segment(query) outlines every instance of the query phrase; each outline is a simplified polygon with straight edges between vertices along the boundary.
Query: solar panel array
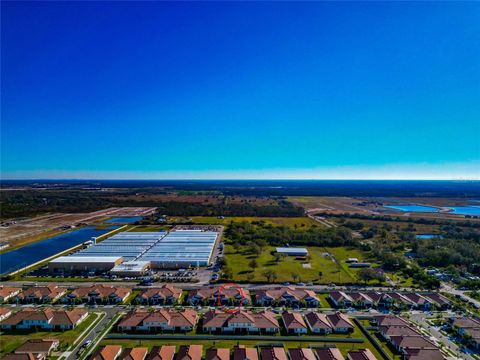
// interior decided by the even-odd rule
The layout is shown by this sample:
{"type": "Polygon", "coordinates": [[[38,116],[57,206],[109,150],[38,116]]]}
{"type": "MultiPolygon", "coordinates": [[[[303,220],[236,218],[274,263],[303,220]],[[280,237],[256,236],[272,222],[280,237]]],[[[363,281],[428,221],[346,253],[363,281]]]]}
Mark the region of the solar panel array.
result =
{"type": "Polygon", "coordinates": [[[207,231],[178,231],[171,232],[160,241],[153,246],[140,257],[140,260],[151,262],[153,267],[186,266],[186,265],[199,266],[204,266],[208,265],[214,248],[218,233],[207,231]]]}
{"type": "Polygon", "coordinates": [[[122,232],[111,237],[101,242],[81,251],[74,255],[79,256],[122,256],[125,261],[135,260],[139,256],[168,234],[165,232],[122,232]]]}

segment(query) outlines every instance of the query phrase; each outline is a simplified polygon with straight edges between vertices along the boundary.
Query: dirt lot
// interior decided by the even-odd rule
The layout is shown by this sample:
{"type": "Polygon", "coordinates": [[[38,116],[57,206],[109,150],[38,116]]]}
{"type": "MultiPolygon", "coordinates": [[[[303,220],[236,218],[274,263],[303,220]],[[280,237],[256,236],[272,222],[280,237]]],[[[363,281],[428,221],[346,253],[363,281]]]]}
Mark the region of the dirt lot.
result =
{"type": "Polygon", "coordinates": [[[93,224],[113,216],[137,216],[148,215],[154,212],[156,208],[148,207],[123,207],[119,208],[111,208],[89,213],[67,214],[60,214],[62,213],[44,215],[31,218],[15,220],[15,223],[11,223],[7,226],[0,226],[0,238],[3,243],[8,243],[12,246],[19,245],[19,241],[24,244],[35,241],[46,236],[51,236],[67,229],[71,226],[81,223],[88,224],[93,224]]]}

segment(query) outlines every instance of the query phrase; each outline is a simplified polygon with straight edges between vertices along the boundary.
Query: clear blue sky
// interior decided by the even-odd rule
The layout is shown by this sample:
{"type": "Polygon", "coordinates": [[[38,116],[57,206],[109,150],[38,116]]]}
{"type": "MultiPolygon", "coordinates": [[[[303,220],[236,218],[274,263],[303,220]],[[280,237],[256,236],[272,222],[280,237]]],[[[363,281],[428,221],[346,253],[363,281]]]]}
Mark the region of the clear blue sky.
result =
{"type": "Polygon", "coordinates": [[[393,178],[480,178],[480,3],[401,2],[337,3],[222,3],[108,2],[65,3],[2,2],[1,138],[3,178],[59,177],[140,178],[393,178]]]}

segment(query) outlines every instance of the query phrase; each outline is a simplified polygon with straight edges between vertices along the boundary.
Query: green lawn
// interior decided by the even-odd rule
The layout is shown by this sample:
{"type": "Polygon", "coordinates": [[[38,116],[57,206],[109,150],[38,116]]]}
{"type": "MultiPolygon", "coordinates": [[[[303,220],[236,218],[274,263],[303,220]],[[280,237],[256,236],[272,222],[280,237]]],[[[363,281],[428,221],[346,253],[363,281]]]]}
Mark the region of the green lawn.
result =
{"type": "Polygon", "coordinates": [[[87,317],[80,325],[75,328],[75,329],[63,332],[55,331],[41,331],[35,332],[34,330],[12,331],[4,331],[0,332],[0,355],[3,356],[15,350],[19,346],[29,339],[57,338],[60,342],[59,350],[66,350],[80,335],[88,326],[94,322],[98,315],[94,313],[90,313],[87,317]]]}
{"type": "Polygon", "coordinates": [[[323,255],[325,249],[321,247],[307,247],[310,255],[310,259],[306,261],[298,260],[294,257],[287,257],[276,263],[273,254],[275,248],[271,246],[265,248],[265,250],[258,256],[248,253],[247,248],[242,246],[236,251],[232,245],[227,243],[225,253],[228,265],[232,268],[233,274],[233,281],[242,282],[263,282],[267,281],[266,277],[262,274],[267,270],[273,270],[277,275],[276,283],[293,282],[292,272],[300,275],[297,281],[321,283],[324,284],[333,283],[348,283],[356,281],[351,274],[340,267],[329,257],[323,255]],[[254,271],[249,264],[252,259],[256,259],[258,266],[254,271]],[[304,266],[307,262],[310,266],[310,268],[304,266]],[[318,276],[321,270],[322,276],[318,276]]]}

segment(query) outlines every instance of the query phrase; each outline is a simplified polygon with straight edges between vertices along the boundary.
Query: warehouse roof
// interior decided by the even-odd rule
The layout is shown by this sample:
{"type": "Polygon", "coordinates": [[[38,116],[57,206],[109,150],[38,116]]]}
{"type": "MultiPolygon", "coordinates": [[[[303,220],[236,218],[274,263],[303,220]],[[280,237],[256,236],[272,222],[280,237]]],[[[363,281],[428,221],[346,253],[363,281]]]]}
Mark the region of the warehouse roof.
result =
{"type": "Polygon", "coordinates": [[[122,257],[120,256],[62,256],[52,260],[51,263],[83,263],[87,262],[92,263],[98,263],[115,262],[122,259],[122,257]]]}
{"type": "Polygon", "coordinates": [[[276,250],[277,252],[288,253],[308,253],[308,250],[305,248],[287,247],[277,247],[276,250]]]}

